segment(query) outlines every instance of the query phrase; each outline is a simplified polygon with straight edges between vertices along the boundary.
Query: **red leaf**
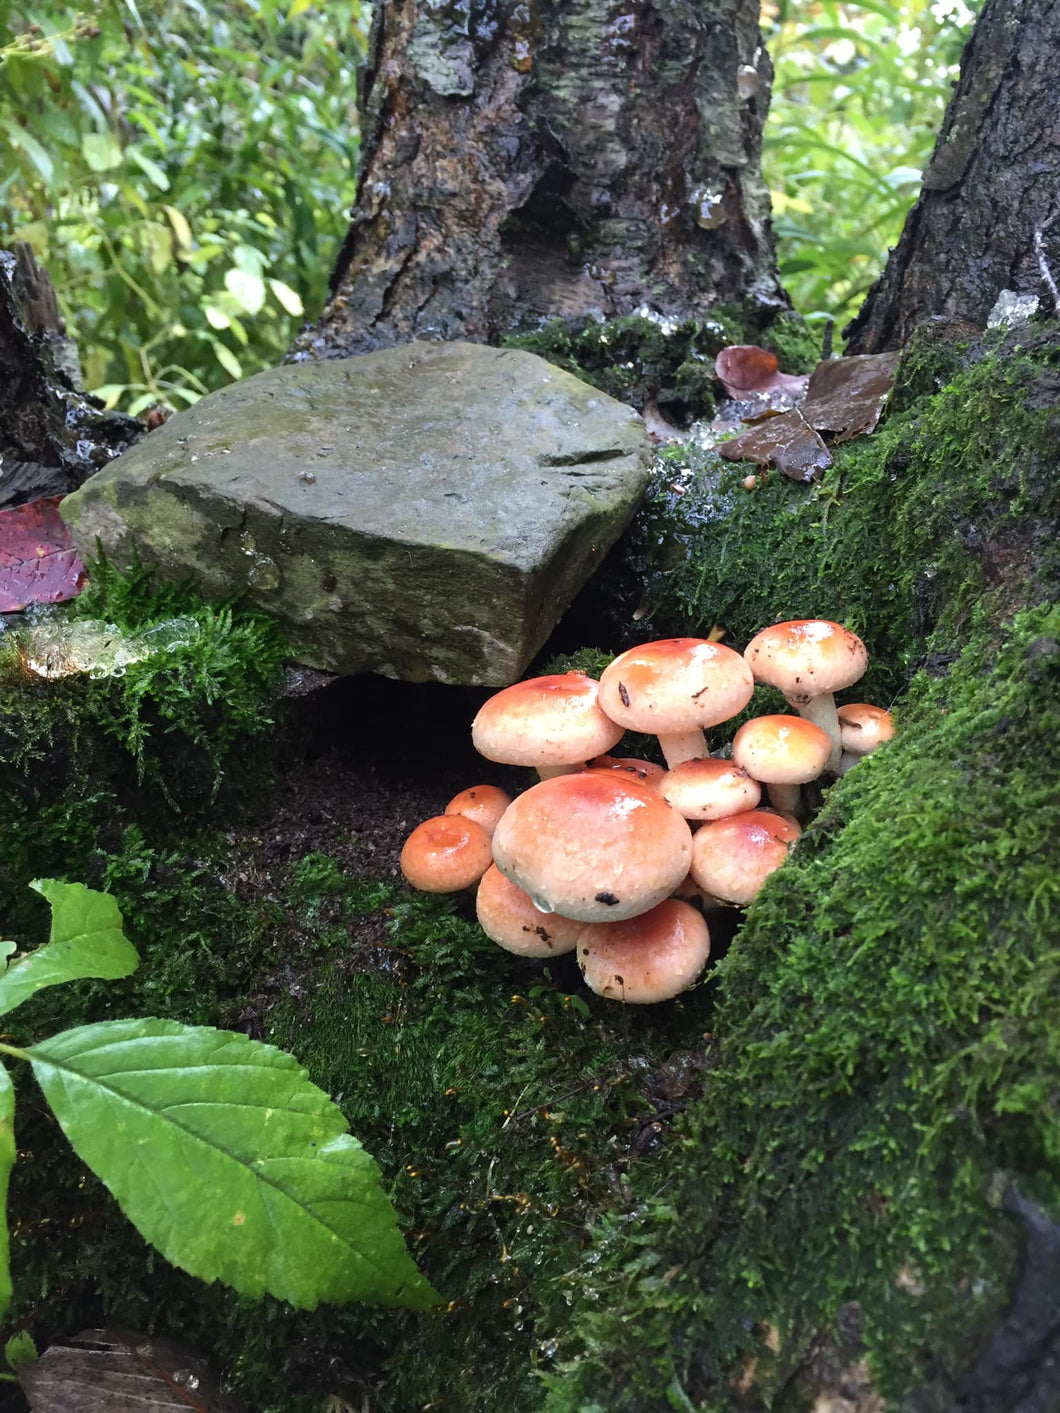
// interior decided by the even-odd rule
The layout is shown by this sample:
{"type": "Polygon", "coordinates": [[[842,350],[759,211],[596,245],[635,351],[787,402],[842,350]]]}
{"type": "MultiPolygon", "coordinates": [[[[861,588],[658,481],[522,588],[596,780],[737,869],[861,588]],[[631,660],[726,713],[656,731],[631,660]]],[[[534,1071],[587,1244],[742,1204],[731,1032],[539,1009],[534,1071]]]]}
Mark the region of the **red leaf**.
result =
{"type": "Polygon", "coordinates": [[[62,496],[52,496],[43,498],[0,512],[0,612],[14,612],[34,603],[56,603],[79,596],[85,580],[85,568],[75,549],[69,531],[57,512],[62,496]]]}

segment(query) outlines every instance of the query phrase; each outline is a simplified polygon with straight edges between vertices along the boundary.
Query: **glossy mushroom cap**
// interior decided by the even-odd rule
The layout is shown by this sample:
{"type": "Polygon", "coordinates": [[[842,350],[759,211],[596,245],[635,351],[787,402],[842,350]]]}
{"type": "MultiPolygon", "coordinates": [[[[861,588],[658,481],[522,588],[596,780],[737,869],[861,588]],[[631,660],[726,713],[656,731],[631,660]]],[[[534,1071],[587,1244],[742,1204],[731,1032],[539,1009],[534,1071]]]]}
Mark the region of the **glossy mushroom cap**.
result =
{"type": "Polygon", "coordinates": [[[542,781],[519,796],[504,814],[493,837],[493,856],[498,868],[528,894],[539,909],[588,922],[621,920],[644,912],[667,897],[688,872],[692,840],[688,824],[649,787],[618,777],[616,772],[590,771],[542,781]]]}
{"type": "Polygon", "coordinates": [[[755,808],[761,799],[760,785],[735,761],[706,757],[684,761],[665,774],[659,787],[662,797],[686,819],[713,820],[755,808]]]}
{"type": "Polygon", "coordinates": [[[578,936],[586,925],[554,913],[546,914],[535,908],[528,895],[491,864],[480,881],[476,897],[476,912],[480,926],[488,937],[507,951],[527,957],[544,957],[557,956],[574,950],[578,936]]]}
{"type": "Polygon", "coordinates": [[[754,681],[750,669],[737,652],[713,641],[691,638],[676,638],[653,642],[629,649],[613,660],[600,676],[600,705],[610,718],[625,728],[657,735],[671,769],[682,760],[707,755],[702,730],[730,719],[745,707],[753,695],[754,681]]]}
{"type": "Polygon", "coordinates": [[[543,773],[581,765],[590,758],[610,750],[621,738],[623,730],[601,710],[598,701],[599,682],[580,672],[542,676],[518,682],[496,693],[483,704],[472,724],[473,746],[488,760],[536,768],[543,773]]]}
{"type": "Polygon", "coordinates": [[[651,1004],[670,999],[691,987],[704,971],[710,952],[709,929],[698,910],[686,903],[669,898],[647,912],[625,921],[587,925],[582,929],[577,946],[577,960],[587,985],[598,995],[629,1004],[651,1004]]]}
{"type": "Polygon", "coordinates": [[[777,714],[753,718],[740,727],[733,739],[733,761],[755,779],[766,783],[801,784],[816,779],[825,769],[831,746],[827,733],[811,722],[797,716],[777,714]]]}
{"type": "Polygon", "coordinates": [[[400,858],[401,871],[410,885],[422,891],[436,893],[456,892],[472,886],[479,880],[491,863],[491,837],[481,825],[460,815],[442,815],[428,819],[414,829],[403,847],[400,858]]]}
{"type": "Polygon", "coordinates": [[[460,792],[446,805],[444,813],[448,815],[461,815],[478,823],[492,836],[498,821],[511,801],[511,797],[503,790],[491,784],[470,787],[460,792]]]}
{"type": "Polygon", "coordinates": [[[893,715],[885,709],[866,703],[853,703],[839,708],[837,714],[840,725],[841,741],[844,751],[859,756],[870,754],[880,745],[892,739],[894,732],[893,715]]]}
{"type": "Polygon", "coordinates": [[[748,644],[744,654],[756,681],[777,687],[792,705],[803,704],[815,697],[841,690],[859,680],[867,669],[868,657],[864,643],[858,636],[839,624],[824,620],[793,620],[763,629],[748,644]]]}
{"type": "Polygon", "coordinates": [[[648,786],[658,792],[660,784],[666,773],[664,768],[653,762],[636,758],[618,757],[606,754],[594,758],[587,762],[587,770],[604,770],[618,772],[622,778],[630,778],[648,786]]]}
{"type": "Polygon", "coordinates": [[[753,900],[767,877],[787,859],[791,847],[801,833],[799,825],[769,811],[756,809],[703,825],[694,837],[691,873],[696,882],[711,895],[724,901],[746,907],[753,900]]]}

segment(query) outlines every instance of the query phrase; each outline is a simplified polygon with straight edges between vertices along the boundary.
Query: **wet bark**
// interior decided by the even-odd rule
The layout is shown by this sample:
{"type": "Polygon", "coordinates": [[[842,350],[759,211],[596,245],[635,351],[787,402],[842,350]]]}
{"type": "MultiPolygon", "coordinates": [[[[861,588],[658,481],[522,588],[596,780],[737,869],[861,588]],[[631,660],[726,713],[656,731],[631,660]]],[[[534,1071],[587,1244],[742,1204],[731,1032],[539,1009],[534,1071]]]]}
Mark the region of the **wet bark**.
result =
{"type": "Polygon", "coordinates": [[[0,507],[9,507],[43,496],[67,494],[143,435],[143,425],[124,414],[103,412],[80,392],[76,348],[67,337],[48,275],[38,268],[29,247],[20,243],[10,252],[0,250],[0,507]]]}
{"type": "Polygon", "coordinates": [[[418,338],[495,341],[512,327],[555,315],[627,314],[646,303],[663,315],[697,316],[719,303],[750,299],[777,309],[788,306],[777,273],[759,156],[772,70],[760,42],[756,0],[634,0],[626,6],[607,0],[466,0],[380,0],[360,92],[363,157],[357,200],[323,317],[300,341],[295,356],[343,356],[418,338]]]}
{"type": "Polygon", "coordinates": [[[1001,290],[1039,295],[1051,311],[1060,301],[1048,281],[1060,279],[1060,0],[987,0],[965,49],[959,82],[952,98],[918,200],[882,275],[871,289],[859,314],[847,329],[847,353],[867,353],[900,347],[920,322],[934,315],[949,315],[984,326],[1001,290]]]}

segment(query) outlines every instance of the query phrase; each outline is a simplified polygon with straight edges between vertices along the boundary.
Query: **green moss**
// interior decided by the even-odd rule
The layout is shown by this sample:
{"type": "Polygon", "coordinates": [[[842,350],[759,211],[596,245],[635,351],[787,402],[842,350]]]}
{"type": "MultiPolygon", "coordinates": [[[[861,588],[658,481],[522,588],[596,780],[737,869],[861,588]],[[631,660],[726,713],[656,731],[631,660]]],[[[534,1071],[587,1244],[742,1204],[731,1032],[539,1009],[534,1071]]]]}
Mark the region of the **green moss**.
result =
{"type": "Polygon", "coordinates": [[[674,449],[660,465],[613,582],[619,622],[629,624],[632,606],[627,585],[637,585],[642,635],[700,634],[716,622],[727,629],[727,641],[742,646],[761,626],[781,618],[824,617],[844,622],[865,638],[876,665],[863,690],[884,700],[904,684],[910,665],[935,633],[944,644],[961,641],[969,614],[987,588],[1004,584],[1001,606],[1038,600],[1060,580],[1060,548],[1047,530],[1023,540],[1018,528],[1032,510],[1043,527],[1060,522],[1060,492],[1053,468],[1060,457],[1060,417],[1055,342],[1047,338],[1023,351],[978,349],[980,360],[952,378],[933,398],[919,400],[869,438],[835,449],[835,464],[814,488],[792,482],[776,473],[762,473],[753,492],[741,486],[749,467],[691,447],[674,449]]]}
{"type": "Polygon", "coordinates": [[[812,329],[801,316],[793,311],[782,313],[766,326],[760,337],[760,344],[776,354],[781,371],[788,373],[810,373],[820,360],[822,343],[820,331],[812,329]]]}
{"type": "Polygon", "coordinates": [[[641,1189],[645,1205],[632,1230],[599,1233],[596,1301],[578,1302],[547,1406],[551,1413],[599,1405],[610,1410],[735,1406],[729,1382],[749,1353],[761,1362],[754,1391],[740,1407],[772,1407],[772,1392],[804,1355],[807,1337],[853,1298],[862,1304],[866,1340],[884,1395],[895,1402],[933,1372],[955,1375],[971,1355],[973,1337],[1005,1301],[1015,1253],[989,1200],[994,1172],[1009,1172],[1052,1213],[1060,1212],[1060,1120],[1055,1103],[1060,1007],[1055,939],[1060,929],[1060,805],[1054,788],[1060,765],[1060,609],[1022,613],[997,647],[986,624],[946,678],[917,677],[894,742],[841,780],[786,867],[767,884],[717,975],[720,996],[708,1096],[688,1113],[682,1161],[641,1189]],[[764,1334],[768,1326],[781,1332],[781,1357],[771,1361],[764,1334]]]}

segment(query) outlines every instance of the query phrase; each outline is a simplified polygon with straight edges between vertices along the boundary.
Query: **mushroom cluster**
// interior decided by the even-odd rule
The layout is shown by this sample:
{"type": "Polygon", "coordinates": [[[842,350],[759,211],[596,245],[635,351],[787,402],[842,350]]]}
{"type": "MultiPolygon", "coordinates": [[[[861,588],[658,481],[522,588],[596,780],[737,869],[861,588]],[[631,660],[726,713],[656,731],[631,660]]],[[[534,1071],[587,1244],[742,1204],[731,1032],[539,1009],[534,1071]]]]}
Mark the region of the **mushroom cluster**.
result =
{"type": "Polygon", "coordinates": [[[858,681],[867,667],[867,651],[855,633],[825,620],[797,620],[763,629],[741,654],[712,640],[674,637],[622,652],[596,680],[577,671],[520,681],[487,699],[472,723],[472,743],[489,761],[535,768],[540,779],[514,799],[489,783],[465,790],[408,836],[400,868],[411,885],[427,892],[454,892],[477,886],[477,919],[488,937],[514,954],[546,958],[574,951],[587,986],[602,996],[630,1003],[650,1003],[672,998],[695,983],[705,969],[711,942],[703,908],[749,905],[770,873],[782,864],[801,832],[802,785],[840,774],[893,734],[889,712],[866,703],[835,707],[834,694],[858,681]],[[750,704],[757,682],[777,687],[798,715],[774,714],[748,719],[716,757],[708,753],[704,732],[738,715],[750,704]],[[628,730],[655,735],[668,767],[610,754],[628,730]]]}

